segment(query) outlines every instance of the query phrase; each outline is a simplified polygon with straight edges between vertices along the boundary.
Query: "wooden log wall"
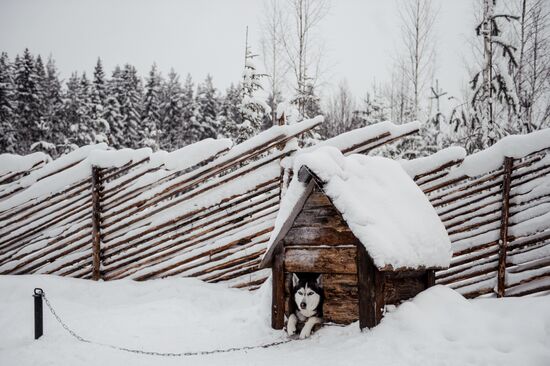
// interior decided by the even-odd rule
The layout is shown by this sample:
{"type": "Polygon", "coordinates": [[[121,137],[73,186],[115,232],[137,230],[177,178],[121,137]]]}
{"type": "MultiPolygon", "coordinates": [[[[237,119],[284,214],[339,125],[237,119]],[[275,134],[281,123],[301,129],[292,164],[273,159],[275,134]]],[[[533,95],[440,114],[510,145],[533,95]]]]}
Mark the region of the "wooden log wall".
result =
{"type": "Polygon", "coordinates": [[[499,168],[486,171],[474,177],[461,173],[462,159],[449,161],[416,176],[415,180],[434,206],[445,226],[452,242],[453,256],[450,269],[436,272],[436,283],[447,285],[470,298],[490,294],[501,296],[520,296],[550,290],[550,149],[545,149],[517,159],[504,158],[499,168]]]}

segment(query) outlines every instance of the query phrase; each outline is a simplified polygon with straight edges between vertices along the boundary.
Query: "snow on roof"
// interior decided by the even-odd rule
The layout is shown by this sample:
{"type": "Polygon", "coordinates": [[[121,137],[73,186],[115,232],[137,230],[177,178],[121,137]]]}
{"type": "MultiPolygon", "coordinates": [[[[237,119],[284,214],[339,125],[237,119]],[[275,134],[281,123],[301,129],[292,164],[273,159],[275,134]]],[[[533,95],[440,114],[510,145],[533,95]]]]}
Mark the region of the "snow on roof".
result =
{"type": "MultiPolygon", "coordinates": [[[[377,267],[387,269],[429,267],[448,267],[452,255],[450,241],[444,227],[431,204],[423,193],[397,162],[383,157],[372,157],[356,154],[345,157],[336,147],[322,147],[312,152],[299,155],[294,162],[294,171],[298,172],[304,165],[323,182],[323,190],[339,211],[354,234],[365,247],[377,267]]],[[[298,201],[303,200],[303,196],[309,193],[305,184],[299,181],[296,174],[282,200],[278,216],[268,246],[268,253],[270,248],[279,238],[282,227],[287,221],[298,201]]]]}

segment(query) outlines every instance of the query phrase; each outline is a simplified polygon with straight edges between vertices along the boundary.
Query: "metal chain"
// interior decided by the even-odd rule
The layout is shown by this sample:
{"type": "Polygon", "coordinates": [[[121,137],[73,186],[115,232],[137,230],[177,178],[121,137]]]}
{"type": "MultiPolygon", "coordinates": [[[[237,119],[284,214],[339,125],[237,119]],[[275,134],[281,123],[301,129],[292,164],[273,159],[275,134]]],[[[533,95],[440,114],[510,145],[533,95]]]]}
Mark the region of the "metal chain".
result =
{"type": "Polygon", "coordinates": [[[209,355],[219,353],[225,353],[238,351],[259,349],[264,348],[264,349],[291,342],[293,339],[288,339],[277,341],[271,343],[251,346],[234,347],[222,349],[217,349],[204,351],[186,352],[173,353],[171,352],[164,352],[148,351],[123,347],[107,344],[91,341],[79,335],[71,329],[68,326],[59,316],[55,311],[44,292],[42,292],[42,296],[49,310],[55,318],[69,334],[79,341],[86,343],[94,344],[126,352],[140,354],[156,356],[171,357],[196,356],[197,355],[209,355]]]}

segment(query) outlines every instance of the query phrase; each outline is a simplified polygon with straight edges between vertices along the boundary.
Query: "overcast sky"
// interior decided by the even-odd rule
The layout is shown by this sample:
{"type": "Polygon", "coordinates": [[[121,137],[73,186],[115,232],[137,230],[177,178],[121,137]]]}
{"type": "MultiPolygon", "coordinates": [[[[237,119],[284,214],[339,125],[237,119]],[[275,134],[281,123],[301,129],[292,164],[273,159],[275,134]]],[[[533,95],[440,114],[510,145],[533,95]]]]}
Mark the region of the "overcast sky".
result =
{"type": "MultiPolygon", "coordinates": [[[[249,26],[252,47],[259,51],[260,23],[263,6],[263,0],[148,0],[0,0],[0,51],[7,51],[12,59],[26,47],[45,56],[52,54],[64,79],[74,70],[91,72],[97,58],[101,57],[109,73],[116,64],[132,63],[144,77],[154,61],[165,75],[172,66],[179,74],[191,73],[196,81],[202,80],[208,72],[213,75],[216,86],[223,88],[240,78],[243,66],[245,27],[249,26]]],[[[397,8],[401,0],[332,0],[330,11],[321,26],[320,34],[324,39],[327,65],[331,65],[326,77],[328,84],[333,85],[345,78],[356,95],[363,96],[374,80],[382,82],[388,78],[391,60],[399,40],[399,19],[397,8]]],[[[438,47],[437,63],[440,85],[454,94],[459,93],[461,85],[467,77],[464,70],[463,59],[470,54],[466,40],[473,31],[472,0],[434,0],[440,14],[436,24],[438,47]]]]}

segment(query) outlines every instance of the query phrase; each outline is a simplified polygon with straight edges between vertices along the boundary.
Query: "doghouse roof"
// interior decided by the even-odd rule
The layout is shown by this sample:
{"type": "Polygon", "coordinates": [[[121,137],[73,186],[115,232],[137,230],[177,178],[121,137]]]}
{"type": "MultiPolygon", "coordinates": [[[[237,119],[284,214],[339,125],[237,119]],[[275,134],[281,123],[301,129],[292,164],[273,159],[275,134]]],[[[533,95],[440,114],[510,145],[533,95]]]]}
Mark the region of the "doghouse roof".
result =
{"type": "Polygon", "coordinates": [[[397,162],[387,158],[358,155],[343,156],[338,149],[331,147],[322,147],[311,152],[298,155],[293,163],[295,175],[282,199],[274,230],[271,235],[267,251],[261,263],[262,268],[269,266],[274,251],[286,234],[312,191],[314,183],[318,184],[344,218],[353,233],[364,246],[377,267],[381,270],[448,267],[451,257],[451,245],[446,231],[434,209],[424,194],[397,162]],[[307,182],[307,175],[314,177],[307,182]]]}

